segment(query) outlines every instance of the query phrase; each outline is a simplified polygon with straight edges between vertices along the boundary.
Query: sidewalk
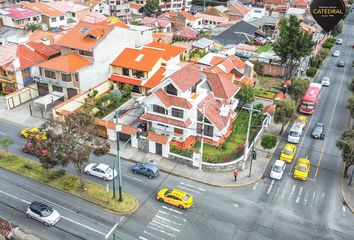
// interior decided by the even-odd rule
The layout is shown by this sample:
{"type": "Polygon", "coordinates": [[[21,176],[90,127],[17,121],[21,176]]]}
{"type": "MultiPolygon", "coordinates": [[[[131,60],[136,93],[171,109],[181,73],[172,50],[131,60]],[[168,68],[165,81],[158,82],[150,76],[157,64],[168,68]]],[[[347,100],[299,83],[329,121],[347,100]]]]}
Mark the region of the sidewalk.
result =
{"type": "MultiPolygon", "coordinates": [[[[158,155],[144,152],[126,145],[122,149],[120,153],[121,158],[134,162],[152,163],[158,166],[161,171],[172,174],[173,175],[182,177],[213,186],[228,187],[237,187],[251,184],[260,180],[263,176],[270,160],[271,160],[276,148],[269,151],[269,157],[267,158],[267,154],[260,145],[260,138],[255,147],[257,154],[257,160],[253,161],[251,177],[249,177],[250,160],[246,162],[245,170],[239,169],[239,175],[236,183],[234,180],[233,171],[221,172],[208,172],[200,170],[197,168],[184,165],[158,155]]],[[[278,135],[281,126],[276,124],[271,124],[265,132],[267,134],[278,135]]],[[[110,142],[111,146],[111,154],[116,155],[116,142],[110,142]]]]}
{"type": "Polygon", "coordinates": [[[341,189],[342,197],[344,201],[353,214],[354,214],[354,177],[350,186],[348,184],[350,179],[350,175],[354,166],[351,166],[348,171],[349,175],[347,178],[343,178],[342,180],[341,189]]]}

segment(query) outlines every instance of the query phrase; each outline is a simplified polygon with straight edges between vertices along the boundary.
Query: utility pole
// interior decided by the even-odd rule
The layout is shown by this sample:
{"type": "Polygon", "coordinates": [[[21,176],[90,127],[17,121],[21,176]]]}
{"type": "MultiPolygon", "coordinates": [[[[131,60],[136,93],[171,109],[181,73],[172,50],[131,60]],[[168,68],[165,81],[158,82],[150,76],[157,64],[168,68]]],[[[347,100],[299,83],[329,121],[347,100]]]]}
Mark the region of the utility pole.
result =
{"type": "Polygon", "coordinates": [[[253,109],[253,104],[252,104],[250,109],[250,113],[249,118],[247,132],[245,145],[244,152],[244,162],[242,168],[243,171],[245,168],[248,155],[249,141],[250,128],[251,124],[253,109]]]}
{"type": "MultiPolygon", "coordinates": [[[[117,150],[116,159],[118,167],[118,183],[119,197],[118,201],[122,202],[123,201],[122,194],[122,185],[121,168],[120,149],[119,141],[121,128],[122,127],[119,123],[120,111],[118,111],[115,113],[116,123],[116,132],[117,150]]],[[[113,191],[114,197],[115,195],[115,185],[113,191]]],[[[114,180],[114,169],[113,171],[113,182],[114,180]]]]}
{"type": "Polygon", "coordinates": [[[204,125],[205,111],[205,107],[206,103],[204,103],[203,106],[203,112],[202,121],[201,136],[201,147],[200,149],[201,153],[199,166],[199,170],[202,170],[202,166],[203,154],[204,136],[204,125]]]}
{"type": "Polygon", "coordinates": [[[249,177],[251,177],[252,167],[253,160],[256,160],[257,156],[257,154],[255,150],[255,146],[256,142],[254,140],[252,147],[252,153],[251,157],[252,155],[251,159],[249,173],[249,177]]]}

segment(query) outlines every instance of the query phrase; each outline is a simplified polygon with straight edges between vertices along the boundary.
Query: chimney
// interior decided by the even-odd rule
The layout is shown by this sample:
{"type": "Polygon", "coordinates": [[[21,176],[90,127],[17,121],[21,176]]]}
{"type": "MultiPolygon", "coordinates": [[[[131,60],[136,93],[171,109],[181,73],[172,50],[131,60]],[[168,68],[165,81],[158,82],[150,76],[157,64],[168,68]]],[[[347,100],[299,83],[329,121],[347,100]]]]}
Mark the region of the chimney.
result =
{"type": "Polygon", "coordinates": [[[223,104],[222,105],[220,109],[220,116],[222,116],[227,117],[229,112],[229,107],[227,105],[223,104]]]}
{"type": "Polygon", "coordinates": [[[249,61],[246,61],[245,64],[244,71],[244,75],[249,78],[252,79],[254,70],[253,71],[254,67],[254,64],[249,61]]]}
{"type": "Polygon", "coordinates": [[[46,44],[44,45],[50,46],[50,40],[48,38],[44,37],[45,38],[41,38],[41,43],[46,44]]]}

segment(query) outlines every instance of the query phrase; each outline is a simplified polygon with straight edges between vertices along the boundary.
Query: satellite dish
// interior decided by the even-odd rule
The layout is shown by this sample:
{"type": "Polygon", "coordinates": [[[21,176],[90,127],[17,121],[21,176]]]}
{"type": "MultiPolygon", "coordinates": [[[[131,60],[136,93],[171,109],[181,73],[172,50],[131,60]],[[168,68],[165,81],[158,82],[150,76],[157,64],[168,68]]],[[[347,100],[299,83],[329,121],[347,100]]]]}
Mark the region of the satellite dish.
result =
{"type": "Polygon", "coordinates": [[[48,31],[48,25],[44,23],[42,23],[41,28],[43,31],[48,31]]]}

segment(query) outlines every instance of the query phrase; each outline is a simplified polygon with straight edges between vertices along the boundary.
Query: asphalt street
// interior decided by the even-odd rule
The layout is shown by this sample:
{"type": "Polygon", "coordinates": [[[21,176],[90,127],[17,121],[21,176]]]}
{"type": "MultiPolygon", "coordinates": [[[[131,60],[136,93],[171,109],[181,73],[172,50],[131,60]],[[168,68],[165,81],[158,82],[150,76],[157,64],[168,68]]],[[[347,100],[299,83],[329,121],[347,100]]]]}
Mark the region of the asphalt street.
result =
{"type": "MultiPolygon", "coordinates": [[[[335,146],[335,141],[350,122],[349,113],[346,109],[347,98],[351,95],[347,88],[354,74],[354,69],[351,65],[354,53],[351,47],[354,37],[354,15],[350,14],[346,20],[343,32],[340,36],[343,40],[343,45],[337,45],[330,51],[341,50],[341,57],[329,56],[315,81],[319,83],[323,76],[331,77],[331,85],[321,91],[320,103],[315,114],[309,120],[306,131],[299,144],[296,159],[307,156],[311,161],[310,179],[306,183],[292,179],[294,163],[288,165],[282,181],[269,180],[269,168],[262,180],[252,185],[241,188],[218,188],[205,185],[163,173],[157,178],[151,180],[139,175],[134,175],[130,170],[131,162],[123,160],[123,190],[136,196],[140,203],[139,208],[134,214],[121,218],[92,204],[39,183],[0,169],[0,217],[10,219],[44,239],[103,239],[105,235],[115,223],[120,222],[117,232],[119,239],[162,240],[178,239],[189,240],[222,239],[229,240],[304,239],[345,239],[352,240],[354,235],[354,218],[342,201],[340,195],[340,185],[342,180],[343,166],[340,153],[335,146]],[[51,205],[61,213],[64,218],[54,227],[47,227],[33,220],[25,218],[24,212],[30,201],[41,200],[51,205]],[[157,190],[163,187],[179,188],[192,194],[195,199],[195,206],[188,210],[181,210],[159,202],[155,198],[157,190]],[[316,122],[324,122],[326,136],[324,141],[312,139],[310,133],[316,122]],[[334,65],[340,59],[345,60],[346,66],[340,69],[334,65]]],[[[0,121],[0,134],[11,136],[16,142],[10,147],[10,151],[36,160],[32,155],[22,153],[21,147],[25,141],[17,135],[21,129],[14,124],[0,121]]],[[[92,157],[90,161],[112,164],[113,156],[97,158],[92,157]]],[[[282,138],[273,160],[277,159],[286,139],[286,132],[282,138]]],[[[105,181],[87,176],[91,180],[104,185],[105,181]]],[[[74,169],[70,166],[66,170],[75,174],[74,169]]]]}

